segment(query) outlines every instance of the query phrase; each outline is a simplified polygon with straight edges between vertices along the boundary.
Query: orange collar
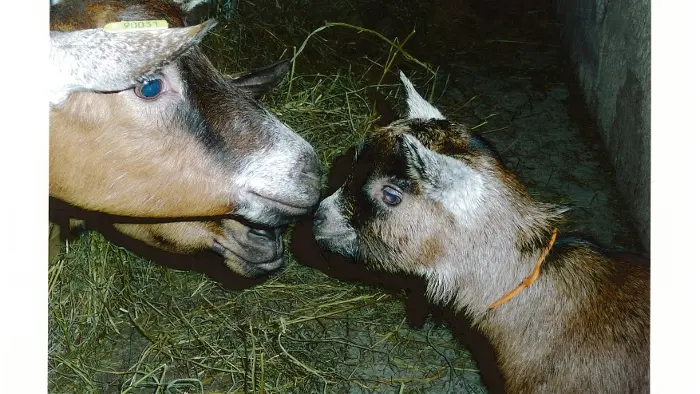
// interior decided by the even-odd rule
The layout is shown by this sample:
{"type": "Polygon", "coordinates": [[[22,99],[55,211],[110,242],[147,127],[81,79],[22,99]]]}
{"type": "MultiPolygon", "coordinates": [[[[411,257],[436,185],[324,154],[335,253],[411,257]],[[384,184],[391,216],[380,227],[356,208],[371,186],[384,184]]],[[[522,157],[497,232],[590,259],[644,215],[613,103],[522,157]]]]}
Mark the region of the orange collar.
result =
{"type": "Polygon", "coordinates": [[[557,237],[558,229],[554,228],[552,236],[546,249],[542,252],[531,274],[522,281],[517,287],[489,306],[487,310],[491,310],[506,302],[515,296],[527,287],[529,286],[539,277],[541,265],[551,250],[557,237]]]}

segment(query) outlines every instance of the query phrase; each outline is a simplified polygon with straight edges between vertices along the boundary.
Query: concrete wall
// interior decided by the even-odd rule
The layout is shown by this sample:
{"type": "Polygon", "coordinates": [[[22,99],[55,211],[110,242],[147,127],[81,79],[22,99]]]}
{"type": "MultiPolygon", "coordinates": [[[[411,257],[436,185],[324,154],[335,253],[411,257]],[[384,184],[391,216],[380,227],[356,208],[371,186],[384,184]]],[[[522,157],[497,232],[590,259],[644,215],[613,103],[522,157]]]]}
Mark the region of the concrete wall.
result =
{"type": "Polygon", "coordinates": [[[558,17],[563,24],[562,36],[565,43],[569,45],[571,58],[588,106],[597,122],[598,129],[602,136],[615,169],[618,188],[626,201],[636,222],[641,240],[648,250],[650,234],[650,139],[651,83],[650,0],[556,0],[558,17]]]}

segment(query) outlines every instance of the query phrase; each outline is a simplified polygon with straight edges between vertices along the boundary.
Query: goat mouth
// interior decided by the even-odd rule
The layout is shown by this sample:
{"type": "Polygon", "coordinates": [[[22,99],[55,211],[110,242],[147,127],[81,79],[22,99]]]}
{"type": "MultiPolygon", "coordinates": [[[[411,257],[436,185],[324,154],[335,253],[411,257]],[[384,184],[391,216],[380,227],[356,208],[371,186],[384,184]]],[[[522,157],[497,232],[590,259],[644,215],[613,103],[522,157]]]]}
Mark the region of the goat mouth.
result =
{"type": "Polygon", "coordinates": [[[256,278],[264,276],[270,276],[282,270],[284,266],[284,261],[283,256],[275,257],[269,260],[252,262],[248,257],[243,256],[232,247],[215,239],[212,247],[213,251],[220,255],[225,259],[225,263],[232,269],[243,276],[250,278],[256,278]]]}
{"type": "Polygon", "coordinates": [[[271,274],[281,269],[284,265],[284,248],[282,240],[284,228],[266,226],[241,220],[223,220],[224,232],[214,237],[212,244],[212,250],[222,256],[230,269],[246,277],[257,277],[271,274]]]}
{"type": "Polygon", "coordinates": [[[316,207],[319,201],[313,196],[308,196],[302,193],[295,197],[282,196],[254,191],[249,190],[242,196],[240,204],[228,215],[231,219],[247,223],[254,223],[253,227],[281,228],[295,222],[301,218],[311,213],[316,207]]]}

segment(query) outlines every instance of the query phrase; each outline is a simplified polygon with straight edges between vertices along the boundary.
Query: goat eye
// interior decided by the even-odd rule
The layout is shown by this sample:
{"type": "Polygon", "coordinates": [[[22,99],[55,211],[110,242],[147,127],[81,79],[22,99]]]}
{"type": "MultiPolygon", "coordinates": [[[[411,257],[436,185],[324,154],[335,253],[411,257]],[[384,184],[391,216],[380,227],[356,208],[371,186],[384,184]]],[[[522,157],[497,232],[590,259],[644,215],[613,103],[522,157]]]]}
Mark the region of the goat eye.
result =
{"type": "Polygon", "coordinates": [[[135,94],[140,98],[147,100],[152,100],[158,97],[161,93],[163,89],[163,81],[160,79],[152,79],[145,82],[141,85],[135,87],[135,94]]]}
{"type": "Polygon", "coordinates": [[[402,202],[401,201],[401,192],[394,188],[389,186],[385,186],[382,190],[382,201],[388,205],[394,206],[402,202]]]}

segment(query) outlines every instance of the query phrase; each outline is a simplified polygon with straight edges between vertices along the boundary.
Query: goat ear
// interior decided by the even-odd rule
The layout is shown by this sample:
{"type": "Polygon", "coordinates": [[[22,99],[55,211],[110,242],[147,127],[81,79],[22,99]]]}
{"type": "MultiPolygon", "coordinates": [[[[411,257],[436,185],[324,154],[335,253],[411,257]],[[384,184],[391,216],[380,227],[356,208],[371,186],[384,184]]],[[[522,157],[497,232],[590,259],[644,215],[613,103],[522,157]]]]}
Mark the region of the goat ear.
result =
{"type": "Polygon", "coordinates": [[[253,70],[231,77],[231,83],[239,88],[249,92],[257,98],[270,91],[281,83],[285,76],[289,73],[290,67],[290,60],[284,59],[267,66],[253,70]]]}
{"type": "Polygon", "coordinates": [[[409,176],[415,179],[435,183],[440,177],[440,167],[438,159],[438,153],[432,151],[426,147],[414,136],[407,134],[400,135],[400,150],[406,162],[409,176]]]}
{"type": "Polygon", "coordinates": [[[187,27],[112,33],[99,29],[92,29],[69,32],[50,31],[50,50],[51,74],[50,101],[52,105],[59,104],[73,91],[101,91],[105,92],[125,90],[135,85],[139,78],[155,72],[175,59],[198,43],[216,23],[213,19],[199,25],[187,27]]]}
{"type": "Polygon", "coordinates": [[[408,119],[445,119],[441,112],[424,99],[416,90],[411,82],[404,73],[400,71],[400,78],[404,86],[407,95],[406,100],[408,108],[408,119]]]}

